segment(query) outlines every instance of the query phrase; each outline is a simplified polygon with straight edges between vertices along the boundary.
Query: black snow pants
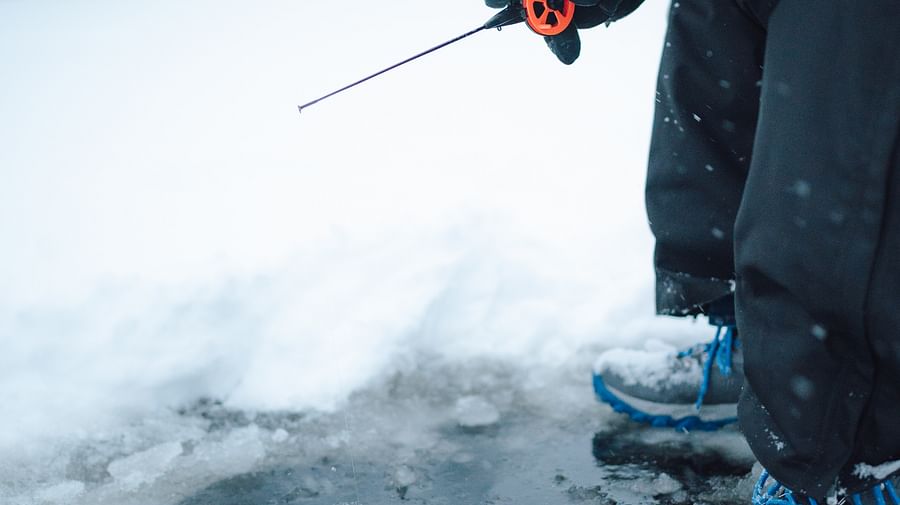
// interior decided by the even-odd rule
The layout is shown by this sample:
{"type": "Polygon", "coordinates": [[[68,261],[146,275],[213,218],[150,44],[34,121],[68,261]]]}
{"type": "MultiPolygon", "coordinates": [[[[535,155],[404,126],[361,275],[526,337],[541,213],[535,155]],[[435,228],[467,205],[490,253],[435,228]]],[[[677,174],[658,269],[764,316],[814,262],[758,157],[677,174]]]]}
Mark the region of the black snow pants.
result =
{"type": "Polygon", "coordinates": [[[649,221],[656,237],[657,309],[663,315],[698,315],[734,294],[738,329],[743,341],[747,382],[739,407],[740,425],[757,457],[773,476],[792,489],[820,499],[837,483],[852,492],[874,484],[857,467],[900,460],[900,76],[900,0],[674,0],[660,73],[646,193],[649,221]]]}

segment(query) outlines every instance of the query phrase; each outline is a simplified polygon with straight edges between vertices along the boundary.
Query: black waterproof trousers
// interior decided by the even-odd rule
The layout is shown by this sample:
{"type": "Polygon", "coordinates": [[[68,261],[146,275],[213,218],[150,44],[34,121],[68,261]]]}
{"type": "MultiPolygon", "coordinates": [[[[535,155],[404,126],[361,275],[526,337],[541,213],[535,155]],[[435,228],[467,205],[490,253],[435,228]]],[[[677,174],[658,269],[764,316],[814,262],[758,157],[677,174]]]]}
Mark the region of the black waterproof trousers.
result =
{"type": "Polygon", "coordinates": [[[747,384],[739,406],[740,425],[760,463],[789,488],[820,499],[837,483],[852,492],[874,484],[858,472],[858,464],[876,465],[900,459],[900,0],[674,0],[659,79],[656,116],[647,183],[647,208],[656,239],[657,305],[660,314],[687,315],[706,312],[712,301],[735,294],[738,330],[743,339],[747,384]]]}

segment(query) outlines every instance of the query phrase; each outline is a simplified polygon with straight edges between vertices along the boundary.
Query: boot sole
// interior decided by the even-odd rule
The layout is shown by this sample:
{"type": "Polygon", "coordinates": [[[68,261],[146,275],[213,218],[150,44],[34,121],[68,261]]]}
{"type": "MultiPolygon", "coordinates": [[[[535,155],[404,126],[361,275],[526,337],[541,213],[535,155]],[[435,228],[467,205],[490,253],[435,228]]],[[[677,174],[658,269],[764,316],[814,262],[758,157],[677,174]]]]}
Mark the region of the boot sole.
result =
{"type": "Polygon", "coordinates": [[[737,404],[704,405],[699,412],[693,404],[662,404],[639,399],[607,386],[599,374],[593,374],[593,385],[595,393],[599,400],[610,405],[617,412],[627,414],[633,421],[651,426],[663,428],[667,427],[674,428],[679,431],[715,431],[737,421],[737,404]]]}

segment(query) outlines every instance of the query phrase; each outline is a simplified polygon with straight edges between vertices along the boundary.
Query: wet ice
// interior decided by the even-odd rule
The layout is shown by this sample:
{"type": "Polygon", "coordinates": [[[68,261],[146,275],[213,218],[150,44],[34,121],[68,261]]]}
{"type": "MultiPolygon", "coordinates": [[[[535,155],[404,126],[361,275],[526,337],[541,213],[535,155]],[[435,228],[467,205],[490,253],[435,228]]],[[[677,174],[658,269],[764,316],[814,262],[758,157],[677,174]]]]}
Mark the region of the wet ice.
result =
{"type": "Polygon", "coordinates": [[[738,503],[753,459],[739,434],[731,431],[710,435],[687,435],[668,430],[641,429],[589,398],[589,361],[556,370],[530,372],[495,359],[458,363],[426,361],[361,389],[335,412],[251,412],[234,410],[217,401],[202,401],[131,429],[126,437],[147,436],[129,441],[112,432],[103,440],[85,440],[85,447],[104,449],[84,461],[101,472],[78,471],[79,458],[72,458],[70,475],[94,475],[90,479],[59,481],[34,492],[13,496],[13,504],[120,505],[217,505],[278,502],[287,504],[332,505],[336,503],[384,504],[405,501],[423,504],[463,503],[528,504],[567,502],[642,503],[738,503]]]}

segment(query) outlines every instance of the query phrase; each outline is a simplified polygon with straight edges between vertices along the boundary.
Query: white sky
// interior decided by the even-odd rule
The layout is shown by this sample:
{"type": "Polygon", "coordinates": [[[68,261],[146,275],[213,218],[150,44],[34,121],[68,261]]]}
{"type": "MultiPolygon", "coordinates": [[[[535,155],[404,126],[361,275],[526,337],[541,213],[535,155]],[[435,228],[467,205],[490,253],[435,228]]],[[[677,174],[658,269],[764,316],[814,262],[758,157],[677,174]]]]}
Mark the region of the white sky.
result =
{"type": "Polygon", "coordinates": [[[649,0],[636,15],[612,27],[583,32],[583,56],[573,67],[562,66],[524,25],[482,33],[298,114],[296,105],[477,26],[494,13],[479,0],[444,2],[410,0],[321,2],[306,0],[116,0],[0,0],[0,285],[0,303],[26,304],[82,294],[104,278],[171,279],[261,267],[334,235],[362,236],[447,219],[456,214],[501,212],[524,225],[560,230],[561,241],[587,232],[602,234],[618,226],[643,226],[642,182],[653,105],[657,60],[662,44],[665,1],[649,0]]]}

